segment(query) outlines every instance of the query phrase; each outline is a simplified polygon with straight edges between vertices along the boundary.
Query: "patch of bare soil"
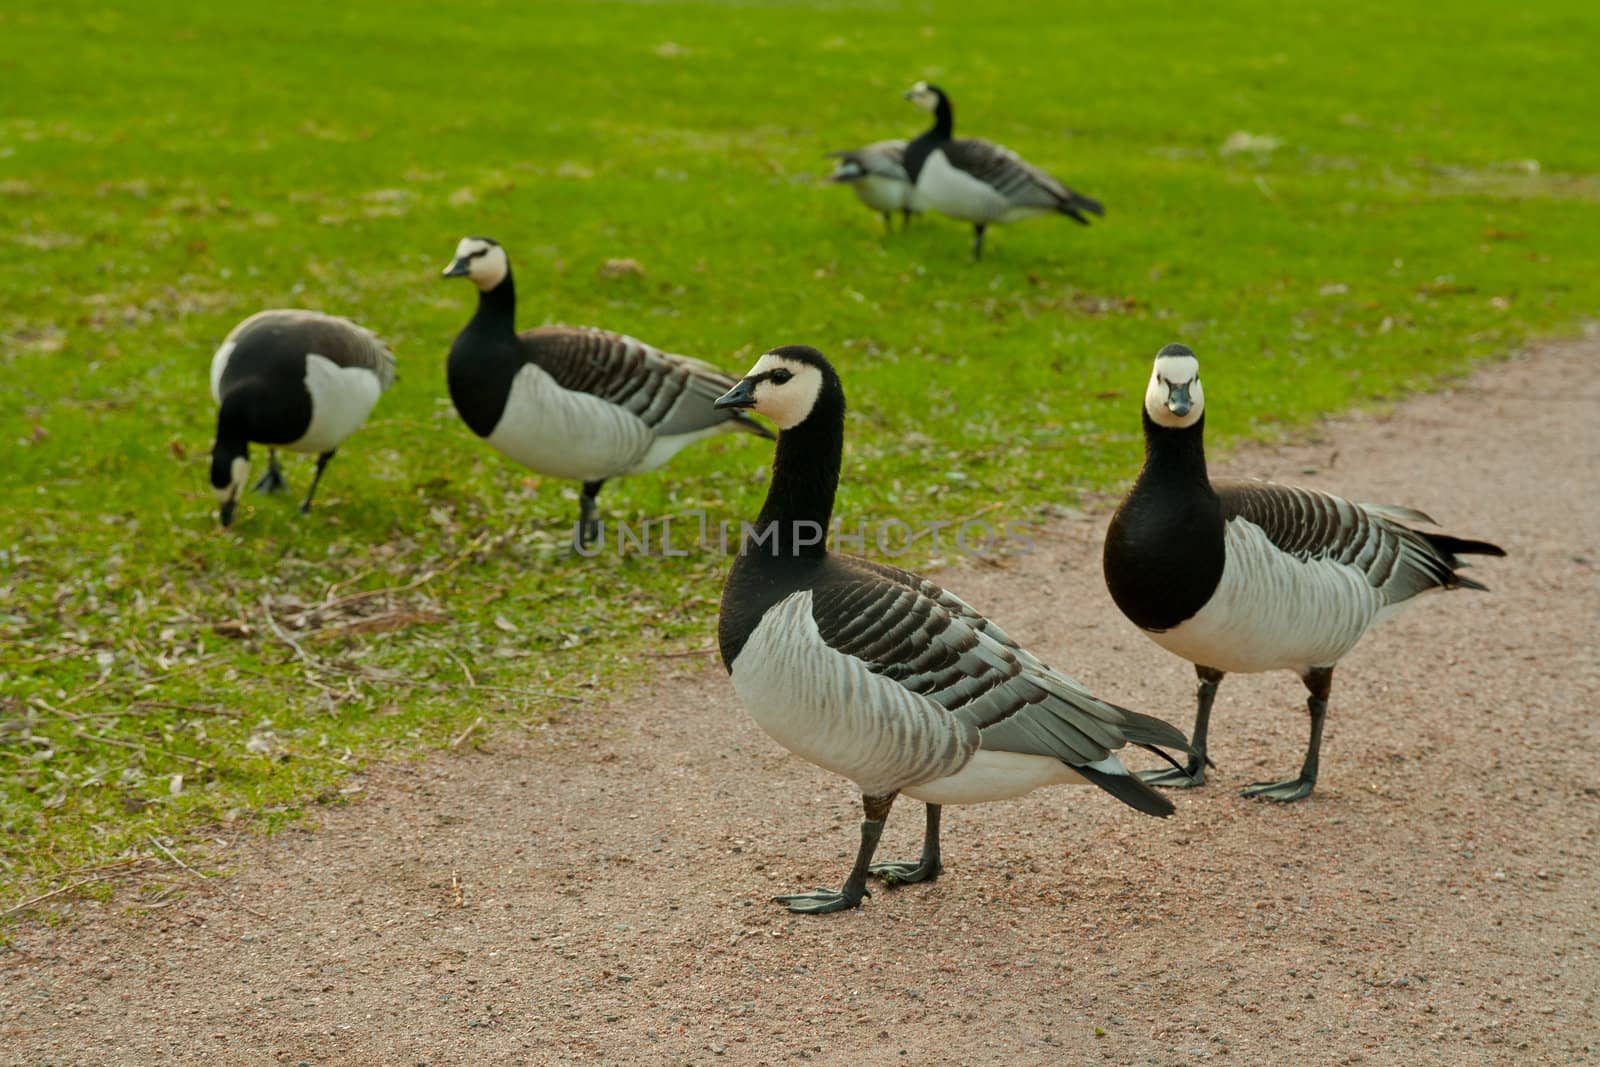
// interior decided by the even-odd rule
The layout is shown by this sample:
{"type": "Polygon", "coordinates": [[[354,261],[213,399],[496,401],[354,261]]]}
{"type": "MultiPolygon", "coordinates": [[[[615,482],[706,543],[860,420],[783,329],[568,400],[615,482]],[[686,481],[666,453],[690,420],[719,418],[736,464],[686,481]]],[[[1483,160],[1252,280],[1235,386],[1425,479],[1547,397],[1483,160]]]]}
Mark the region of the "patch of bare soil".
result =
{"type": "MultiPolygon", "coordinates": [[[[664,675],[625,702],[582,709],[538,739],[494,735],[481,748],[372,770],[358,802],[327,812],[318,828],[244,841],[218,860],[238,871],[211,891],[145,914],[79,901],[67,926],[22,926],[0,960],[0,1059],[13,1063],[977,1063],[1574,1063],[1600,1059],[1600,655],[1600,503],[1600,343],[1546,346],[1392,413],[1330,422],[1311,445],[1247,451],[1212,464],[1218,472],[1272,477],[1431,511],[1452,532],[1495,540],[1511,553],[1472,572],[1494,592],[1434,595],[1369,638],[1336,672],[1321,781],[1312,799],[1286,808],[1239,798],[1240,785],[1296,770],[1307,734],[1303,687],[1291,674],[1228,678],[1220,693],[1211,749],[1220,766],[1205,789],[1176,793],[1177,816],[1150,820],[1091,789],[1045,791],[1012,803],[946,811],[946,872],[935,884],[877,891],[859,912],[818,918],[788,915],[770,895],[840,882],[855,851],[860,810],[850,785],[787,755],[754,727],[711,657],[663,660],[664,675]]],[[[1136,632],[1109,603],[1097,563],[1105,513],[1057,523],[1025,559],[949,571],[945,581],[1036,650],[1110,699],[1190,725],[1193,673],[1136,632]]],[[[915,855],[922,824],[919,805],[900,802],[879,855],[915,855]]]]}

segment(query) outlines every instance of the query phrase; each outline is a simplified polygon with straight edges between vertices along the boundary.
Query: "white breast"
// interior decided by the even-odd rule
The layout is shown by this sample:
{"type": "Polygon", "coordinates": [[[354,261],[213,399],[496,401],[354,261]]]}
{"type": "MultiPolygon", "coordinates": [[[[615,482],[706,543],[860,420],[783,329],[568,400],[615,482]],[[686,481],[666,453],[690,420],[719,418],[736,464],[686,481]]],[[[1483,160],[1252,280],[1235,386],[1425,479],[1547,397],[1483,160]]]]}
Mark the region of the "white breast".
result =
{"type": "Polygon", "coordinates": [[[810,592],[795,593],[767,611],[735,660],[731,674],[736,692],[759,726],[792,753],[856,782],[867,795],[882,795],[918,782],[946,777],[959,769],[967,758],[951,740],[957,728],[944,708],[871,671],[858,659],[834,651],[822,640],[812,616],[810,592]]]}
{"type": "Polygon", "coordinates": [[[590,394],[565,390],[537,365],[526,364],[514,378],[503,414],[486,442],[520,464],[548,476],[588,481],[603,479],[630,472],[649,454],[654,437],[649,427],[631,413],[590,394]]]}
{"type": "Polygon", "coordinates": [[[306,356],[305,384],[312,400],[312,418],[306,432],[300,439],[284,446],[291,451],[320,454],[333,450],[364,423],[382,393],[381,383],[374,371],[357,367],[342,367],[320,355],[312,353],[306,356]]]}
{"type": "Polygon", "coordinates": [[[1330,561],[1301,561],[1273,546],[1259,526],[1235,517],[1226,526],[1224,572],[1214,595],[1196,615],[1170,631],[1148,635],[1165,649],[1193,662],[1232,673],[1331,666],[1350,650],[1370,627],[1394,611],[1358,570],[1330,561]]]}
{"type": "Polygon", "coordinates": [[[1013,208],[1006,198],[992,187],[952,165],[941,150],[935,150],[927,157],[916,183],[916,203],[970,222],[992,222],[1003,219],[1013,208]]]}

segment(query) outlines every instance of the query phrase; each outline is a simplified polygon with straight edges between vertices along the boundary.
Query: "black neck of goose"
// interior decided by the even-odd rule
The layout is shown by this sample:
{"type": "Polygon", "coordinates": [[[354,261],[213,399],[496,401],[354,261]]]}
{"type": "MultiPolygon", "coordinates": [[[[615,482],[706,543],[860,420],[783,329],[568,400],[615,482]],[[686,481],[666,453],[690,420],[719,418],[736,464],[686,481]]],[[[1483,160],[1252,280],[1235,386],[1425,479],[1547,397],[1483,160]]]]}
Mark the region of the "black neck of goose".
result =
{"type": "Polygon", "coordinates": [[[214,487],[221,488],[229,484],[233,458],[249,458],[250,431],[247,408],[235,399],[237,394],[232,394],[224,401],[219,410],[216,434],[212,451],[212,463],[211,482],[214,487]]]}
{"type": "Polygon", "coordinates": [[[935,123],[929,132],[942,140],[949,140],[953,135],[953,109],[947,97],[940,95],[935,111],[935,123]]]}
{"type": "Polygon", "coordinates": [[[757,536],[768,535],[767,544],[749,549],[758,554],[821,558],[827,554],[826,545],[842,462],[844,404],[836,389],[825,389],[807,419],[800,425],[780,433],[767,497],[756,524],[757,536]]]}
{"type": "Polygon", "coordinates": [[[1192,426],[1180,429],[1160,426],[1144,414],[1146,448],[1145,463],[1132,489],[1112,518],[1104,544],[1103,563],[1108,590],[1121,611],[1140,628],[1154,632],[1168,631],[1195,615],[1208,602],[1218,586],[1226,564],[1225,525],[1222,504],[1208,480],[1203,449],[1203,417],[1192,426]]]}
{"type": "Polygon", "coordinates": [[[908,145],[903,157],[903,164],[912,183],[916,183],[927,160],[934,151],[951,140],[953,132],[953,112],[947,98],[941,95],[936,106],[934,125],[922,133],[908,145]]]}
{"type": "Polygon", "coordinates": [[[510,333],[515,333],[516,296],[513,275],[508,265],[506,274],[496,286],[487,290],[480,290],[479,303],[475,318],[483,322],[492,323],[498,326],[503,325],[510,333]]]}
{"type": "Polygon", "coordinates": [[[1209,485],[1204,449],[1204,415],[1188,428],[1161,427],[1145,410],[1143,417],[1145,444],[1145,461],[1137,483],[1141,485],[1154,482],[1209,485]]]}

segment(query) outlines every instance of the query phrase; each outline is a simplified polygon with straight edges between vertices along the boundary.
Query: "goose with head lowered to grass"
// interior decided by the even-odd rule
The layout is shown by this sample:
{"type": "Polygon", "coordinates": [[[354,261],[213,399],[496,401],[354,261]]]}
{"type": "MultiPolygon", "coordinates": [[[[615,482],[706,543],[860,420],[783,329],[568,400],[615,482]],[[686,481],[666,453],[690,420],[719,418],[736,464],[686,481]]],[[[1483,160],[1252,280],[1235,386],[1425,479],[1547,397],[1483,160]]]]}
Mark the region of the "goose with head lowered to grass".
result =
{"type": "Polygon", "coordinates": [[[907,145],[903,164],[914,187],[913,207],[931,209],[974,225],[973,259],[981,258],[986,228],[992,224],[1007,223],[1042,214],[1060,213],[1083,225],[1089,225],[1088,215],[1104,216],[1104,208],[1097,200],[1072,191],[1049,174],[1028,163],[1008,149],[981,139],[954,139],[953,134],[953,108],[946,94],[938,87],[920,81],[904,94],[909,101],[934,115],[934,125],[907,145]]]}
{"type": "Polygon", "coordinates": [[[1104,576],[1117,607],[1159,645],[1194,664],[1199,678],[1197,714],[1192,740],[1197,753],[1186,768],[1149,775],[1150,782],[1179,787],[1202,784],[1211,704],[1224,673],[1288,669],[1298,673],[1309,690],[1310,740],[1298,777],[1252,784],[1244,795],[1289,802],[1311,794],[1318,776],[1320,746],[1334,666],[1368,630],[1429,590],[1486,589],[1460,573],[1462,554],[1505,555],[1493,544],[1415,529],[1411,524],[1437,525],[1429,516],[1407,507],[1354,502],[1314,490],[1259,481],[1210,480],[1203,449],[1205,402],[1196,355],[1182,344],[1170,344],[1158,353],[1144,399],[1145,464],[1110,523],[1103,554],[1104,576]]]}
{"type": "Polygon", "coordinates": [[[316,470],[300,511],[308,514],[319,481],[339,445],[364,423],[379,398],[395,381],[395,357],[372,332],[346,319],[309,310],[277,309],[259,312],[235,326],[213,356],[210,375],[211,392],[219,407],[210,479],[219,504],[221,525],[230,526],[250,470],[249,443],[268,444],[268,468],[255,490],[272,494],[287,488],[277,461],[276,448],[318,455],[316,470]]]}
{"type": "Polygon", "coordinates": [[[808,346],[789,346],[769,351],[717,405],[765,414],[781,428],[769,490],[760,516],[725,581],[718,634],[721,656],[741,701],[764,731],[800,757],[853,780],[862,792],[865,814],[856,861],[841,889],[776,897],[796,912],[832,912],[859,906],[870,874],[894,883],[932,880],[940,871],[939,829],[941,806],[1008,799],[1054,784],[1092,784],[1147,815],[1169,816],[1173,805],[1126,769],[1116,753],[1131,743],[1172,759],[1155,746],[1190,751],[1182,732],[1164,722],[1097,699],[1074,680],[1042,663],[960,598],[915,573],[828,551],[825,545],[841,466],[845,401],[839,378],[824,356],[808,346]],[[901,793],[926,803],[926,829],[921,858],[914,863],[871,863],[892,802],[901,793]]]}
{"type": "Polygon", "coordinates": [[[599,534],[595,498],[606,479],[656,470],[689,444],[725,432],[743,432],[770,439],[773,433],[740,412],[714,408],[713,402],[735,379],[698,360],[661,351],[630,336],[584,327],[546,326],[518,333],[515,323],[516,301],[511,265],[501,244],[485,237],[462,238],[444,277],[468,277],[479,289],[478,309],[451,346],[447,364],[448,388],[455,407],[471,430],[509,458],[538,473],[582,482],[576,544],[590,545],[599,534]]]}
{"type": "Polygon", "coordinates": [[[849,185],[861,202],[882,215],[887,231],[893,231],[893,213],[901,212],[904,226],[909,226],[913,213],[917,210],[912,203],[914,190],[904,165],[904,158],[907,142],[903,140],[888,140],[874,143],[858,149],[829,152],[829,157],[837,160],[834,172],[829,177],[830,182],[849,185]]]}

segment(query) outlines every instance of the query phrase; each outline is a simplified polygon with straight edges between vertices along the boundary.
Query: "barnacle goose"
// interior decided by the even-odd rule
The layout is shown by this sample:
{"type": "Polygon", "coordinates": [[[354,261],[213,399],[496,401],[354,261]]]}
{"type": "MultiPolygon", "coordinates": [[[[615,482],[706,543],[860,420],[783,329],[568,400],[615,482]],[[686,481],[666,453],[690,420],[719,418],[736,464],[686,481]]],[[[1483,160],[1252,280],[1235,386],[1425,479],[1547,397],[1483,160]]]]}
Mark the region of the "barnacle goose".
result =
{"type": "Polygon", "coordinates": [[[902,212],[904,226],[909,226],[915,208],[912,203],[913,186],[903,164],[907,144],[906,140],[885,140],[856,149],[831,152],[828,157],[838,160],[830,182],[848,184],[862,203],[881,214],[887,230],[893,231],[893,212],[902,212]]]}
{"type": "Polygon", "coordinates": [[[839,378],[821,354],[806,346],[788,346],[770,351],[716,404],[721,408],[752,409],[773,419],[780,431],[769,491],[763,508],[724,585],[718,634],[721,655],[739,697],[759,725],[793,753],[854,781],[862,791],[865,813],[857,859],[841,889],[776,897],[793,911],[823,913],[858,907],[870,873],[894,883],[930,880],[938,875],[940,806],[1007,799],[1053,783],[1092,783],[1145,814],[1168,816],[1174,807],[1125,768],[1114,752],[1130,744],[1190,751],[1182,732],[1164,722],[1099,700],[1070,678],[1045,665],[954,594],[916,574],[826,550],[825,542],[840,472],[845,403],[839,378]],[[900,792],[927,804],[926,834],[919,862],[871,864],[890,805],[900,792]]]}
{"type": "Polygon", "coordinates": [[[469,277],[481,291],[476,312],[452,344],[447,363],[448,388],[454,405],[471,430],[508,457],[539,473],[583,482],[576,544],[589,545],[599,533],[595,499],[606,479],[656,470],[688,444],[716,434],[741,430],[770,440],[775,435],[740,412],[714,409],[713,402],[735,379],[700,361],[664,352],[629,336],[586,327],[548,326],[517,333],[513,276],[506,252],[498,242],[481,236],[461,239],[444,277],[469,277]]]}
{"type": "Polygon", "coordinates": [[[981,139],[953,139],[953,108],[944,91],[926,82],[916,82],[904,97],[935,116],[934,125],[910,143],[905,152],[904,166],[915,190],[914,207],[930,208],[974,225],[973,259],[981,258],[986,227],[1047,213],[1061,213],[1084,225],[1090,224],[1085,212],[1103,217],[1104,209],[1098,201],[1070,190],[1053,177],[1025,161],[1010,150],[981,139]]]}
{"type": "Polygon", "coordinates": [[[219,504],[221,525],[230,526],[249,470],[249,443],[268,444],[268,469],[255,487],[258,492],[279,492],[286,488],[276,457],[276,447],[318,455],[315,473],[300,512],[308,513],[320,478],[339,445],[364,423],[382,393],[395,382],[395,358],[371,331],[343,318],[308,310],[278,309],[261,311],[236,325],[213,356],[210,374],[211,393],[219,408],[210,479],[219,504]]]}
{"type": "Polygon", "coordinates": [[[1149,782],[1178,787],[1202,784],[1209,717],[1218,686],[1226,672],[1296,671],[1309,689],[1310,741],[1298,777],[1254,784],[1243,791],[1247,795],[1289,802],[1310,795],[1317,779],[1319,752],[1334,666],[1367,631],[1427,590],[1486,587],[1459,574],[1462,554],[1505,555],[1493,544],[1413,529],[1408,523],[1437,524],[1427,515],[1406,507],[1351,502],[1326,493],[1260,481],[1210,481],[1203,451],[1204,400],[1197,358],[1188,347],[1171,343],[1158,353],[1144,400],[1145,466],[1110,522],[1103,553],[1104,576],[1117,607],[1160,646],[1194,663],[1199,680],[1193,756],[1187,768],[1146,775],[1149,782]]]}

